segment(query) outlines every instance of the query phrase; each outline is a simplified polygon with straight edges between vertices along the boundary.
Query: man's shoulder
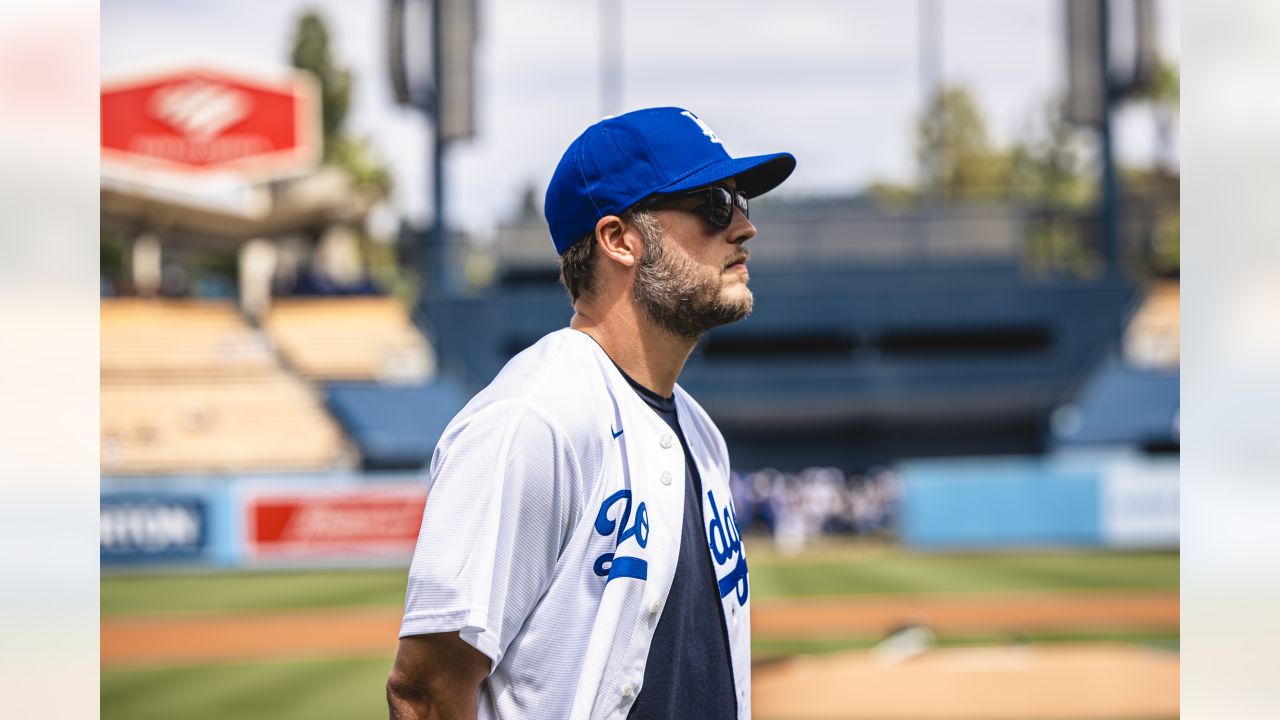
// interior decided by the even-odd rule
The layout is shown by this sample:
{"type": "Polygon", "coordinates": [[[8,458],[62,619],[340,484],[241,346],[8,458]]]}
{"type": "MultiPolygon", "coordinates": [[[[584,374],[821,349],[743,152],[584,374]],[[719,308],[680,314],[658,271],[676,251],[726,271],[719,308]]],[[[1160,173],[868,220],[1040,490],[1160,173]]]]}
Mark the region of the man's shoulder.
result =
{"type": "Polygon", "coordinates": [[[567,328],[549,334],[512,358],[491,382],[473,398],[454,421],[481,414],[504,415],[509,412],[535,413],[573,440],[599,426],[603,416],[608,423],[610,401],[606,382],[592,348],[593,340],[581,333],[567,328]]]}

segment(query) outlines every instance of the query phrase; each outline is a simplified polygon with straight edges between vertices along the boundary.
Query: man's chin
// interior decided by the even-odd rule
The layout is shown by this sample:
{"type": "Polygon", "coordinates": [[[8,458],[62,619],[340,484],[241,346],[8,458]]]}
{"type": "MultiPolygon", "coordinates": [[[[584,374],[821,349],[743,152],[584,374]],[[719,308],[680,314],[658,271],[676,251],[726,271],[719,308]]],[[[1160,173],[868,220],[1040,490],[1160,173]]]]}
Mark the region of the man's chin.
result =
{"type": "Polygon", "coordinates": [[[733,317],[731,323],[748,317],[753,309],[754,299],[750,289],[743,287],[725,290],[722,294],[722,307],[726,308],[733,317]]]}
{"type": "Polygon", "coordinates": [[[745,306],[749,312],[754,302],[753,292],[744,284],[739,286],[724,288],[721,293],[721,300],[723,304],[733,307],[740,306],[745,306]]]}

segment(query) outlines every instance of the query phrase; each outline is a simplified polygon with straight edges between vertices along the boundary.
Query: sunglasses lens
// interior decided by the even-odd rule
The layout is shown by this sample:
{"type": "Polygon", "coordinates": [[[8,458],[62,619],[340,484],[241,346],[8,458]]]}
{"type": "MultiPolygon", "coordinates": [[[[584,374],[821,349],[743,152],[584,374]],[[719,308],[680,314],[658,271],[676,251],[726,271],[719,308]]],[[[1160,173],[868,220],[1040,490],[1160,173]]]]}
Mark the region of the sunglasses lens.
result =
{"type": "Polygon", "coordinates": [[[733,194],[726,188],[714,186],[710,189],[711,200],[708,211],[710,222],[719,227],[727,227],[731,224],[734,202],[733,194]]]}
{"type": "MultiPolygon", "coordinates": [[[[685,206],[689,210],[705,210],[705,216],[712,225],[721,228],[729,227],[732,223],[735,206],[742,213],[744,218],[750,217],[748,199],[744,192],[730,190],[722,186],[710,186],[688,192],[687,196],[698,196],[705,200],[692,207],[685,206]]],[[[659,195],[639,203],[637,207],[660,207],[671,201],[672,195],[659,195]]]]}

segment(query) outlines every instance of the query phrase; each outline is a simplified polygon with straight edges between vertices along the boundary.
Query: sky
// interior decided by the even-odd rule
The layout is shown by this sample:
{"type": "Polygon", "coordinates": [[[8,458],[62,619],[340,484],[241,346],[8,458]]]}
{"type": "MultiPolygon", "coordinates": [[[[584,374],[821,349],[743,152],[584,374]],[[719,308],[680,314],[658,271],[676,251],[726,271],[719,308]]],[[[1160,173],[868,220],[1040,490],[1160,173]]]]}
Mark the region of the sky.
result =
{"type": "MultiPolygon", "coordinates": [[[[819,0],[708,2],[681,0],[616,1],[621,7],[621,28],[611,33],[622,46],[622,110],[661,105],[686,107],[705,119],[735,156],[787,150],[797,156],[797,171],[777,192],[792,196],[848,194],[875,180],[909,181],[913,173],[913,120],[923,101],[918,29],[921,0],[819,0]]],[[[598,0],[478,0],[480,16],[476,61],[476,137],[452,145],[447,154],[446,183],[448,221],[483,237],[514,214],[523,189],[532,184],[541,195],[564,148],[586,127],[607,113],[600,91],[600,8],[598,0]]],[[[167,0],[106,0],[101,7],[101,63],[103,72],[152,60],[195,55],[263,66],[286,64],[296,20],[308,7],[318,10],[328,23],[336,62],[354,71],[356,88],[347,128],[369,137],[391,167],[397,184],[393,208],[416,221],[429,216],[429,123],[421,114],[395,105],[388,78],[385,47],[387,2],[376,0],[229,0],[177,3],[167,0]]],[[[1063,91],[1065,80],[1062,0],[937,0],[941,13],[941,81],[966,85],[977,97],[995,141],[1007,145],[1019,136],[1046,101],[1063,91]]],[[[1148,163],[1154,151],[1154,127],[1150,112],[1131,106],[1117,116],[1118,150],[1128,162],[1148,163]]],[[[1156,0],[1160,53],[1176,63],[1179,53],[1178,3],[1156,0]]]]}

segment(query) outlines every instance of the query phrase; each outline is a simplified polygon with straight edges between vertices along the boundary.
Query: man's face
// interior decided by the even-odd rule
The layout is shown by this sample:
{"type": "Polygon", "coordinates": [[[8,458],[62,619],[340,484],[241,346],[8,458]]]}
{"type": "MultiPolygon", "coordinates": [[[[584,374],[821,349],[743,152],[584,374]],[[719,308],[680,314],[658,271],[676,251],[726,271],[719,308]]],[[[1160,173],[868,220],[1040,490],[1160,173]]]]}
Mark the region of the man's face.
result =
{"type": "MultiPolygon", "coordinates": [[[[711,328],[743,319],[751,312],[753,301],[746,264],[748,253],[742,245],[756,233],[756,229],[742,213],[735,209],[729,228],[717,228],[710,223],[701,209],[692,212],[682,206],[696,206],[697,200],[679,201],[655,213],[657,227],[641,223],[639,228],[644,239],[644,251],[638,264],[633,293],[636,301],[656,324],[681,337],[695,339],[711,328]]],[[[733,180],[721,183],[733,188],[733,180]]]]}

